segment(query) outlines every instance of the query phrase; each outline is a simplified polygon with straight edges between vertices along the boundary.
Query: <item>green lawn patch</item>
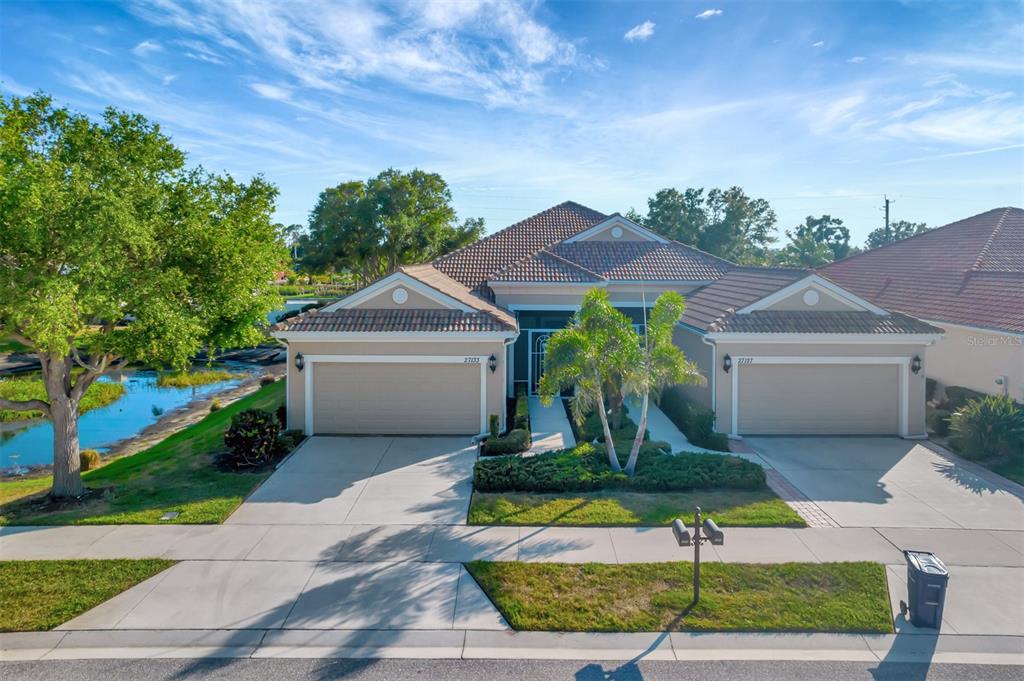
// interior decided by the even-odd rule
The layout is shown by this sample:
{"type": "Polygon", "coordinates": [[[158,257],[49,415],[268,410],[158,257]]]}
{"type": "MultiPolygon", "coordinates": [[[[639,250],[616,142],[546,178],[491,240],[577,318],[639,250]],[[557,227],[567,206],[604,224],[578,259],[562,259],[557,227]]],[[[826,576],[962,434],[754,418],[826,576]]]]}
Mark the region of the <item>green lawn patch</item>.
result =
{"type": "Polygon", "coordinates": [[[468,519],[469,525],[551,525],[574,526],[668,526],[675,517],[691,518],[695,507],[699,505],[706,517],[711,517],[722,527],[806,527],[804,520],[772,492],[767,490],[704,490],[692,492],[644,493],[613,491],[574,494],[474,493],[468,519]]]}
{"type": "Polygon", "coordinates": [[[236,378],[237,374],[222,370],[199,370],[190,372],[170,373],[160,373],[156,382],[157,386],[180,388],[201,386],[229,380],[236,378]]]}
{"type": "Polygon", "coordinates": [[[41,505],[39,498],[28,495],[49,488],[50,478],[42,478],[46,482],[26,481],[0,482],[0,499],[8,499],[0,524],[155,524],[167,510],[181,513],[172,523],[213,524],[222,522],[256,486],[269,476],[269,472],[224,472],[214,465],[214,456],[224,449],[223,434],[233,415],[244,409],[256,408],[274,411],[284,402],[285,381],[280,381],[264,387],[251,395],[207,416],[201,421],[173,435],[145,451],[119,459],[82,475],[86,486],[96,492],[87,502],[57,508],[41,505]],[[20,492],[23,496],[16,501],[11,498],[20,492]]]}
{"type": "Polygon", "coordinates": [[[68,560],[0,561],[0,601],[4,604],[0,611],[0,632],[49,630],[83,613],[127,589],[173,565],[174,561],[155,559],[137,560],[68,560]]]}
{"type": "MultiPolygon", "coordinates": [[[[23,377],[0,380],[0,397],[14,400],[47,399],[45,387],[42,380],[38,378],[23,377]]],[[[124,393],[124,388],[121,384],[112,382],[94,382],[86,391],[80,403],[80,413],[84,413],[93,409],[109,405],[121,397],[124,393]]],[[[27,411],[0,410],[0,422],[19,421],[43,417],[43,413],[35,410],[27,411]]]]}
{"type": "Polygon", "coordinates": [[[809,563],[765,564],[704,563],[701,570],[701,602],[692,608],[692,565],[688,562],[630,564],[626,565],[499,562],[475,561],[465,566],[515,630],[548,631],[642,632],[647,631],[751,631],[893,633],[884,565],[866,562],[813,564],[809,563]]]}

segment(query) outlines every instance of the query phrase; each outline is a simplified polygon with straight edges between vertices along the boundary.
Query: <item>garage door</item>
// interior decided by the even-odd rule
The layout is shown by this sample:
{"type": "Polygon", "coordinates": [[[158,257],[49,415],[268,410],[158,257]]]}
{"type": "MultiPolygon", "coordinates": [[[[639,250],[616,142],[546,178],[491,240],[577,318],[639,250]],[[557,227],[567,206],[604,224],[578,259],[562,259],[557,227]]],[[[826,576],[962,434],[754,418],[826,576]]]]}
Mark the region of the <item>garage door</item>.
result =
{"type": "Polygon", "coordinates": [[[350,363],[317,363],[313,367],[313,431],[318,434],[476,434],[480,432],[480,368],[478,364],[350,363]]]}
{"type": "Polygon", "coordinates": [[[807,364],[763,365],[753,364],[738,367],[738,428],[740,434],[775,434],[894,435],[899,433],[899,365],[819,365],[807,364]]]}

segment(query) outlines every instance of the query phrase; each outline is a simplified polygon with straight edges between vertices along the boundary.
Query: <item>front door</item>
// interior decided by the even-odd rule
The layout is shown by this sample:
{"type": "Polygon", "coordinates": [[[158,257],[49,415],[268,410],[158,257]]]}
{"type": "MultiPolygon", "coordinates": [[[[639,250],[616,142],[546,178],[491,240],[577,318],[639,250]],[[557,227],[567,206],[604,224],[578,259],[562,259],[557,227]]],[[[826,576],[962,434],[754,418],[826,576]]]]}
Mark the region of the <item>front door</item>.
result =
{"type": "Polygon", "coordinates": [[[544,360],[547,344],[552,332],[544,331],[546,332],[530,331],[530,395],[537,395],[540,378],[543,374],[544,360]]]}

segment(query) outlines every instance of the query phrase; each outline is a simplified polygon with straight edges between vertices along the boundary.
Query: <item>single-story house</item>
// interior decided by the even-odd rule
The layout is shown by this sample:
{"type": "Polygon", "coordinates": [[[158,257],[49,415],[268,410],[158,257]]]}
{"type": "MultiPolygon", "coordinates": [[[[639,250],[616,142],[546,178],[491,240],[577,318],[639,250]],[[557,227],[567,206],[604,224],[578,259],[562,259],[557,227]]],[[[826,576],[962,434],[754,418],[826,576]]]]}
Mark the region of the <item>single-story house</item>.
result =
{"type": "Polygon", "coordinates": [[[940,339],[943,329],[872,303],[819,274],[806,270],[743,267],[654,233],[620,215],[606,215],[571,201],[544,211],[430,263],[404,267],[349,296],[280,324],[274,334],[288,344],[288,425],[311,434],[479,434],[486,431],[488,414],[498,414],[504,426],[506,398],[521,390],[536,392],[549,336],[567,324],[587,290],[600,286],[635,325],[643,325],[644,312],[664,290],[675,290],[687,297],[688,307],[674,338],[707,379],[705,386],[686,388],[693,399],[717,411],[719,430],[737,438],[748,434],[879,434],[919,437],[925,436],[924,370],[927,348],[940,339]]]}
{"type": "Polygon", "coordinates": [[[822,268],[820,272],[836,283],[879,306],[909,314],[941,326],[947,334],[930,349],[926,374],[944,386],[961,386],[991,394],[1005,394],[1024,402],[1024,209],[1009,207],[994,209],[876,249],[855,255],[822,268]]]}

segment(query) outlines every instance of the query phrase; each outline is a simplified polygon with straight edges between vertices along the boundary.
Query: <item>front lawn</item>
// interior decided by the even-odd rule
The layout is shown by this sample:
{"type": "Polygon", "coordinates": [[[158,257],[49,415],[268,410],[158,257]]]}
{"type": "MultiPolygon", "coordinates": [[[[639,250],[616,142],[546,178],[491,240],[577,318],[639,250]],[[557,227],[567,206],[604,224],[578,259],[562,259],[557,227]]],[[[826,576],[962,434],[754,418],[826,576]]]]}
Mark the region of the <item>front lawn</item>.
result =
{"type": "Polygon", "coordinates": [[[5,500],[4,515],[0,517],[0,524],[155,524],[166,511],[176,511],[181,514],[170,522],[188,524],[213,524],[222,522],[258,484],[268,477],[269,472],[239,473],[222,471],[214,465],[214,456],[224,448],[223,434],[233,415],[245,409],[256,408],[274,411],[284,402],[285,381],[280,381],[267,386],[223,409],[211,413],[201,421],[171,436],[145,451],[113,461],[82,476],[87,487],[97,492],[87,501],[55,508],[43,502],[39,494],[50,487],[50,477],[29,481],[0,481],[0,498],[5,500]]]}
{"type": "Polygon", "coordinates": [[[773,631],[804,632],[893,633],[884,565],[869,562],[816,564],[810,563],[764,564],[704,563],[701,569],[701,602],[689,610],[692,594],[692,565],[688,562],[629,564],[625,565],[498,562],[475,561],[465,565],[514,630],[537,631],[643,632],[648,631],[773,631]]]}
{"type": "Polygon", "coordinates": [[[1,632],[50,630],[173,565],[174,561],[155,559],[138,560],[68,560],[0,561],[0,627],[1,632]]]}
{"type": "MultiPolygon", "coordinates": [[[[11,400],[20,401],[35,399],[47,400],[46,390],[42,380],[36,377],[23,377],[0,380],[0,396],[11,400]]],[[[94,382],[86,391],[81,400],[79,410],[83,414],[93,409],[109,405],[119,399],[123,394],[125,389],[121,384],[114,382],[94,382]]],[[[35,410],[23,411],[0,409],[0,422],[9,422],[33,419],[42,417],[43,413],[35,410]]]]}
{"type": "Polygon", "coordinates": [[[469,525],[553,525],[576,526],[668,526],[675,517],[690,518],[698,504],[707,517],[711,517],[722,527],[806,527],[804,520],[770,490],[704,490],[692,492],[642,493],[611,491],[574,494],[478,493],[473,494],[468,520],[469,525]]]}

